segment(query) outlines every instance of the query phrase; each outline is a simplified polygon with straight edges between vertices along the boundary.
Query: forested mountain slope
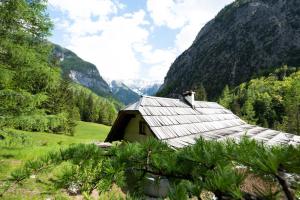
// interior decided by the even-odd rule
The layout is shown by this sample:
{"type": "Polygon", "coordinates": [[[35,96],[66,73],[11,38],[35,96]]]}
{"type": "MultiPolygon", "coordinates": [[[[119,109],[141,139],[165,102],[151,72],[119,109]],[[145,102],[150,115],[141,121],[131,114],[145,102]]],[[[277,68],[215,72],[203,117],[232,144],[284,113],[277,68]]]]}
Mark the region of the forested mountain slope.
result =
{"type": "Polygon", "coordinates": [[[75,83],[71,83],[69,90],[72,97],[69,101],[73,102],[73,105],[76,110],[76,119],[79,120],[89,122],[93,122],[108,125],[112,125],[117,115],[118,110],[120,110],[124,105],[117,100],[111,97],[102,97],[98,95],[89,89],[79,84],[75,83]]]}
{"type": "Polygon", "coordinates": [[[219,96],[225,85],[235,86],[267,71],[272,71],[277,67],[286,64],[290,66],[300,66],[300,0],[237,0],[223,9],[222,9],[215,18],[206,24],[199,33],[190,48],[181,54],[173,63],[165,78],[164,83],[157,94],[160,96],[175,96],[182,93],[182,92],[203,84],[208,94],[209,99],[215,99],[219,96]]]}
{"type": "Polygon", "coordinates": [[[58,64],[60,65],[64,76],[71,78],[74,82],[78,83],[90,89],[97,94],[101,96],[106,96],[111,95],[111,92],[108,84],[107,83],[101,76],[95,65],[86,61],[83,60],[79,57],[73,52],[67,49],[55,44],[52,45],[54,45],[53,54],[54,58],[57,59],[58,64]]]}
{"type": "Polygon", "coordinates": [[[252,124],[256,124],[261,126],[279,130],[300,135],[300,71],[297,71],[297,68],[284,66],[275,70],[275,71],[267,76],[257,78],[241,84],[235,88],[229,89],[227,86],[224,90],[219,101],[219,103],[233,111],[236,114],[252,124]]]}

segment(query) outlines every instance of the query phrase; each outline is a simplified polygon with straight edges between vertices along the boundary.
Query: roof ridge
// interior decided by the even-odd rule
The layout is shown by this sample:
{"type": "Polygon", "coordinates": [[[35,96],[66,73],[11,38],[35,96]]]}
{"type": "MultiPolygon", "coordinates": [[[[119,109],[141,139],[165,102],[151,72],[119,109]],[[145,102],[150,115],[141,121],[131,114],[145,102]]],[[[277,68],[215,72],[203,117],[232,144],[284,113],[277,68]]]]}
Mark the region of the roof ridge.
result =
{"type": "Polygon", "coordinates": [[[174,98],[162,97],[152,96],[146,95],[142,95],[142,97],[151,98],[155,98],[153,99],[157,98],[164,99],[168,99],[171,100],[169,99],[174,100],[182,101],[180,99],[174,98]]]}
{"type": "Polygon", "coordinates": [[[137,111],[141,105],[141,104],[143,98],[143,94],[136,103],[136,105],[137,111]]]}
{"type": "Polygon", "coordinates": [[[220,105],[218,102],[212,101],[203,101],[195,100],[195,102],[205,102],[212,103],[216,103],[220,105]]]}
{"type": "Polygon", "coordinates": [[[132,106],[134,106],[134,109],[137,110],[138,110],[141,105],[141,102],[142,98],[143,97],[139,98],[139,100],[126,106],[125,108],[121,109],[122,110],[126,110],[132,106]]]}
{"type": "MultiPolygon", "coordinates": [[[[176,100],[184,102],[185,101],[180,100],[182,99],[176,98],[162,97],[153,96],[149,95],[142,95],[141,97],[152,98],[156,99],[154,98],[167,99],[176,100]]],[[[217,103],[215,104],[221,105],[217,102],[213,101],[203,101],[195,100],[195,102],[199,102],[210,103],[217,103]]]]}
{"type": "Polygon", "coordinates": [[[132,106],[138,102],[134,102],[134,103],[129,104],[122,109],[123,110],[125,110],[131,106],[132,106]]]}

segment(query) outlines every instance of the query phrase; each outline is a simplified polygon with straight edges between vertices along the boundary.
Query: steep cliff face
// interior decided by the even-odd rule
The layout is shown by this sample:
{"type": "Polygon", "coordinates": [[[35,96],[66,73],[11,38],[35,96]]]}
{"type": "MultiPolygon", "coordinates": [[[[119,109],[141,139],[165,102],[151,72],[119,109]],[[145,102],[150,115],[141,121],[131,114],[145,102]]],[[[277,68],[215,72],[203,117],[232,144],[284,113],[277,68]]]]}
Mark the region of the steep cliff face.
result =
{"type": "Polygon", "coordinates": [[[165,78],[164,82],[157,95],[164,96],[175,96],[202,83],[207,91],[209,99],[213,99],[219,96],[225,85],[235,86],[241,83],[249,80],[254,76],[258,76],[264,72],[286,64],[290,66],[300,66],[300,0],[237,0],[220,11],[218,15],[204,26],[197,36],[190,48],[181,54],[172,65],[165,78]]]}
{"type": "Polygon", "coordinates": [[[63,73],[63,75],[68,77],[72,79],[74,81],[90,89],[97,94],[101,96],[106,96],[111,94],[110,88],[108,84],[106,82],[100,75],[95,65],[92,64],[83,60],[70,50],[63,48],[58,45],[54,45],[54,49],[53,52],[56,58],[60,60],[59,65],[61,66],[63,73]]]}

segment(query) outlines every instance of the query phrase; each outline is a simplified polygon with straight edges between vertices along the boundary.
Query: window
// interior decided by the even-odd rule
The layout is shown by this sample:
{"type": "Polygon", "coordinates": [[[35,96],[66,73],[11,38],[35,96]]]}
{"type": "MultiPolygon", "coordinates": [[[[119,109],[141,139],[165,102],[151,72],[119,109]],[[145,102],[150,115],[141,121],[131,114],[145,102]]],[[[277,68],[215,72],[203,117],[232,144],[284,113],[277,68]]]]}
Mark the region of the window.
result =
{"type": "Polygon", "coordinates": [[[140,121],[139,124],[139,134],[142,135],[146,135],[146,123],[144,121],[140,121]]]}

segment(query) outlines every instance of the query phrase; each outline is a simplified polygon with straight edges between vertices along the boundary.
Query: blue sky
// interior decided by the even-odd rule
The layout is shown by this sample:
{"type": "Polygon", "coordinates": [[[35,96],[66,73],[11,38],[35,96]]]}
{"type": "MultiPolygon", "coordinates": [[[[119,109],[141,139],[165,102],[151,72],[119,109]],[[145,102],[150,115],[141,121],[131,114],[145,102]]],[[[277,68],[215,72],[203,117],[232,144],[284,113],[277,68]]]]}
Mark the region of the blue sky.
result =
{"type": "Polygon", "coordinates": [[[96,65],[101,75],[107,79],[127,80],[134,79],[141,79],[155,81],[162,81],[166,74],[171,64],[177,56],[190,46],[201,28],[211,19],[226,5],[234,0],[121,0],[48,0],[48,12],[55,26],[50,40],[62,46],[70,49],[82,58],[96,65]]]}

